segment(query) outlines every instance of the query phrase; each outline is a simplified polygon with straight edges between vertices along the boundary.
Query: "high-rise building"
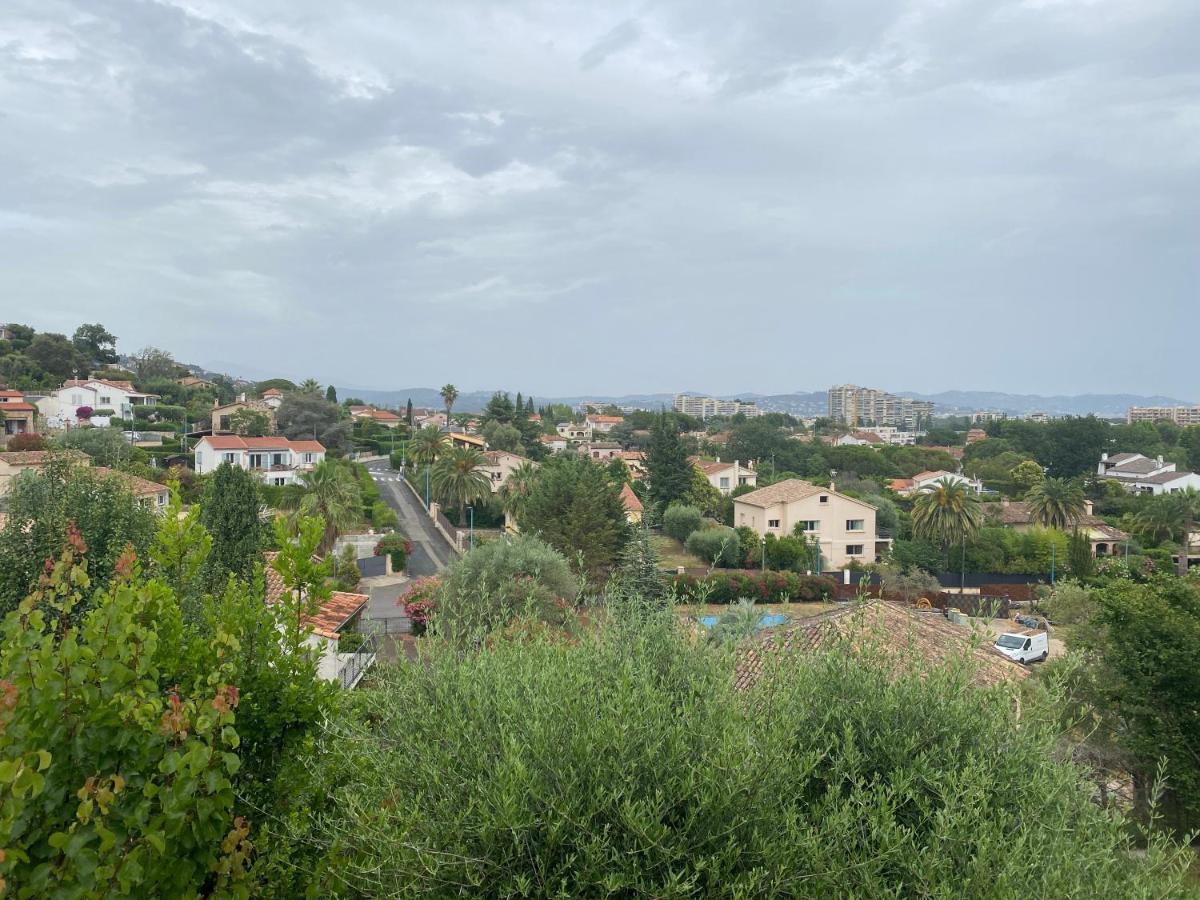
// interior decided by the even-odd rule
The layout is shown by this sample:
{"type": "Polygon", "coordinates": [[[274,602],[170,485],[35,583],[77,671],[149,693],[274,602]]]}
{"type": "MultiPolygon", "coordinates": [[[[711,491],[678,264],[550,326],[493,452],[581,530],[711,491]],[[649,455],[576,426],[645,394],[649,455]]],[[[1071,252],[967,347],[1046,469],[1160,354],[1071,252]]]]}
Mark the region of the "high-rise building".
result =
{"type": "Polygon", "coordinates": [[[929,401],[921,401],[898,396],[881,390],[861,387],[854,385],[835,385],[828,390],[828,403],[829,417],[835,422],[853,427],[888,425],[916,431],[927,427],[933,415],[934,404],[929,401]]]}
{"type": "Polygon", "coordinates": [[[1131,424],[1139,422],[1154,422],[1166,420],[1182,426],[1200,425],[1200,405],[1193,406],[1163,407],[1130,407],[1127,414],[1127,422],[1131,424]]]}
{"type": "Polygon", "coordinates": [[[750,418],[762,415],[762,411],[754,402],[746,403],[739,400],[723,400],[718,398],[683,394],[676,394],[674,400],[674,409],[678,412],[691,416],[704,419],[715,416],[732,416],[740,414],[750,418]]]}

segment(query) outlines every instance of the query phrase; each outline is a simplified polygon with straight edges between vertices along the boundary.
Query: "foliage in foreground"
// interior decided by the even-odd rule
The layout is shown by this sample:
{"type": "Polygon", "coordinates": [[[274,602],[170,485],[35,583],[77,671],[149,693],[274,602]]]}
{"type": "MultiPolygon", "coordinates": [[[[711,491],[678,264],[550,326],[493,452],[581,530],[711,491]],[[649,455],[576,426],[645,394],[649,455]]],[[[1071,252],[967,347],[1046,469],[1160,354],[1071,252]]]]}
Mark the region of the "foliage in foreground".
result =
{"type": "Polygon", "coordinates": [[[1012,688],[972,688],[965,664],[899,676],[863,635],[856,636],[857,656],[837,647],[822,655],[790,658],[745,694],[733,689],[727,648],[697,648],[664,613],[636,627],[616,620],[585,641],[566,641],[534,628],[519,641],[499,641],[469,655],[435,643],[425,661],[388,670],[324,736],[312,760],[314,791],[277,838],[299,883],[276,882],[277,889],[363,896],[894,896],[1182,896],[1187,855],[1153,839],[1145,859],[1134,857],[1125,823],[1092,803],[1078,771],[1056,757],[1057,730],[1047,701],[1027,697],[1019,707],[1012,688]]]}

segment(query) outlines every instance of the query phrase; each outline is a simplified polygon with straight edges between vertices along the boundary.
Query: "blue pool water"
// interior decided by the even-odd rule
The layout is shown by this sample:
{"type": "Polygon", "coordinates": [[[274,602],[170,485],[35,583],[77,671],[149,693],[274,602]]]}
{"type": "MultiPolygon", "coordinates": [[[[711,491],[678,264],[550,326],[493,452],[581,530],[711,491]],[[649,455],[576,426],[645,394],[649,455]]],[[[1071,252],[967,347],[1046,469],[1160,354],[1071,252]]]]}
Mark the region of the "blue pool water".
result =
{"type": "MultiPolygon", "coordinates": [[[[762,628],[772,627],[780,625],[787,621],[787,616],[783,614],[764,614],[759,620],[757,627],[762,628]]],[[[719,621],[719,617],[714,615],[701,616],[699,620],[704,627],[709,628],[715,627],[719,621]]]]}

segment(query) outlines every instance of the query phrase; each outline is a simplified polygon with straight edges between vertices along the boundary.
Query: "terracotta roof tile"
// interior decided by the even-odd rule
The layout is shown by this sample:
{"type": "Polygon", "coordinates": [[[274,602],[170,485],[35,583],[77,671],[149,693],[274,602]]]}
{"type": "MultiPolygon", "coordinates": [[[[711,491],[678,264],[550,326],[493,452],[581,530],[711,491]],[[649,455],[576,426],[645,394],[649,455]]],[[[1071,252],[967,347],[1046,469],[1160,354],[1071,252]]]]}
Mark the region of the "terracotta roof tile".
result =
{"type": "Polygon", "coordinates": [[[620,496],[625,508],[629,512],[639,512],[643,511],[643,505],[628,483],[623,485],[620,496]]]}
{"type": "Polygon", "coordinates": [[[970,629],[951,623],[939,613],[918,613],[894,603],[875,600],[801,620],[795,624],[769,633],[746,644],[739,652],[735,670],[735,683],[739,690],[751,687],[767,672],[770,658],[784,659],[788,653],[808,653],[840,643],[852,653],[860,649],[868,640],[891,656],[898,669],[941,665],[957,657],[968,656],[974,665],[973,681],[980,686],[1025,680],[1030,671],[993,650],[989,637],[975,636],[970,629]]]}

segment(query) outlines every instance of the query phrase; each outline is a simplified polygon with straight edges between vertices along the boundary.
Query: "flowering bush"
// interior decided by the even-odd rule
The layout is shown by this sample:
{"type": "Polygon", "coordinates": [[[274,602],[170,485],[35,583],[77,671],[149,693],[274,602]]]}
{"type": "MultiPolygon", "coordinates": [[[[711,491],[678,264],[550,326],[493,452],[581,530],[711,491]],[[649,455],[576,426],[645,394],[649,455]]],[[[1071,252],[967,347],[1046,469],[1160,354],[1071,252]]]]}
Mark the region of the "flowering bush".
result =
{"type": "Polygon", "coordinates": [[[393,571],[400,572],[404,570],[407,561],[407,557],[412,551],[412,542],[400,533],[392,533],[384,536],[376,545],[374,552],[375,557],[387,555],[391,557],[393,571]]]}
{"type": "Polygon", "coordinates": [[[436,601],[442,589],[441,578],[434,576],[418,578],[408,592],[397,601],[404,607],[405,613],[412,622],[413,634],[418,635],[424,634],[428,627],[429,620],[437,605],[436,601]]]}
{"type": "Polygon", "coordinates": [[[94,413],[94,409],[89,406],[85,405],[77,408],[76,413],[77,418],[85,421],[90,419],[94,413]]]}

